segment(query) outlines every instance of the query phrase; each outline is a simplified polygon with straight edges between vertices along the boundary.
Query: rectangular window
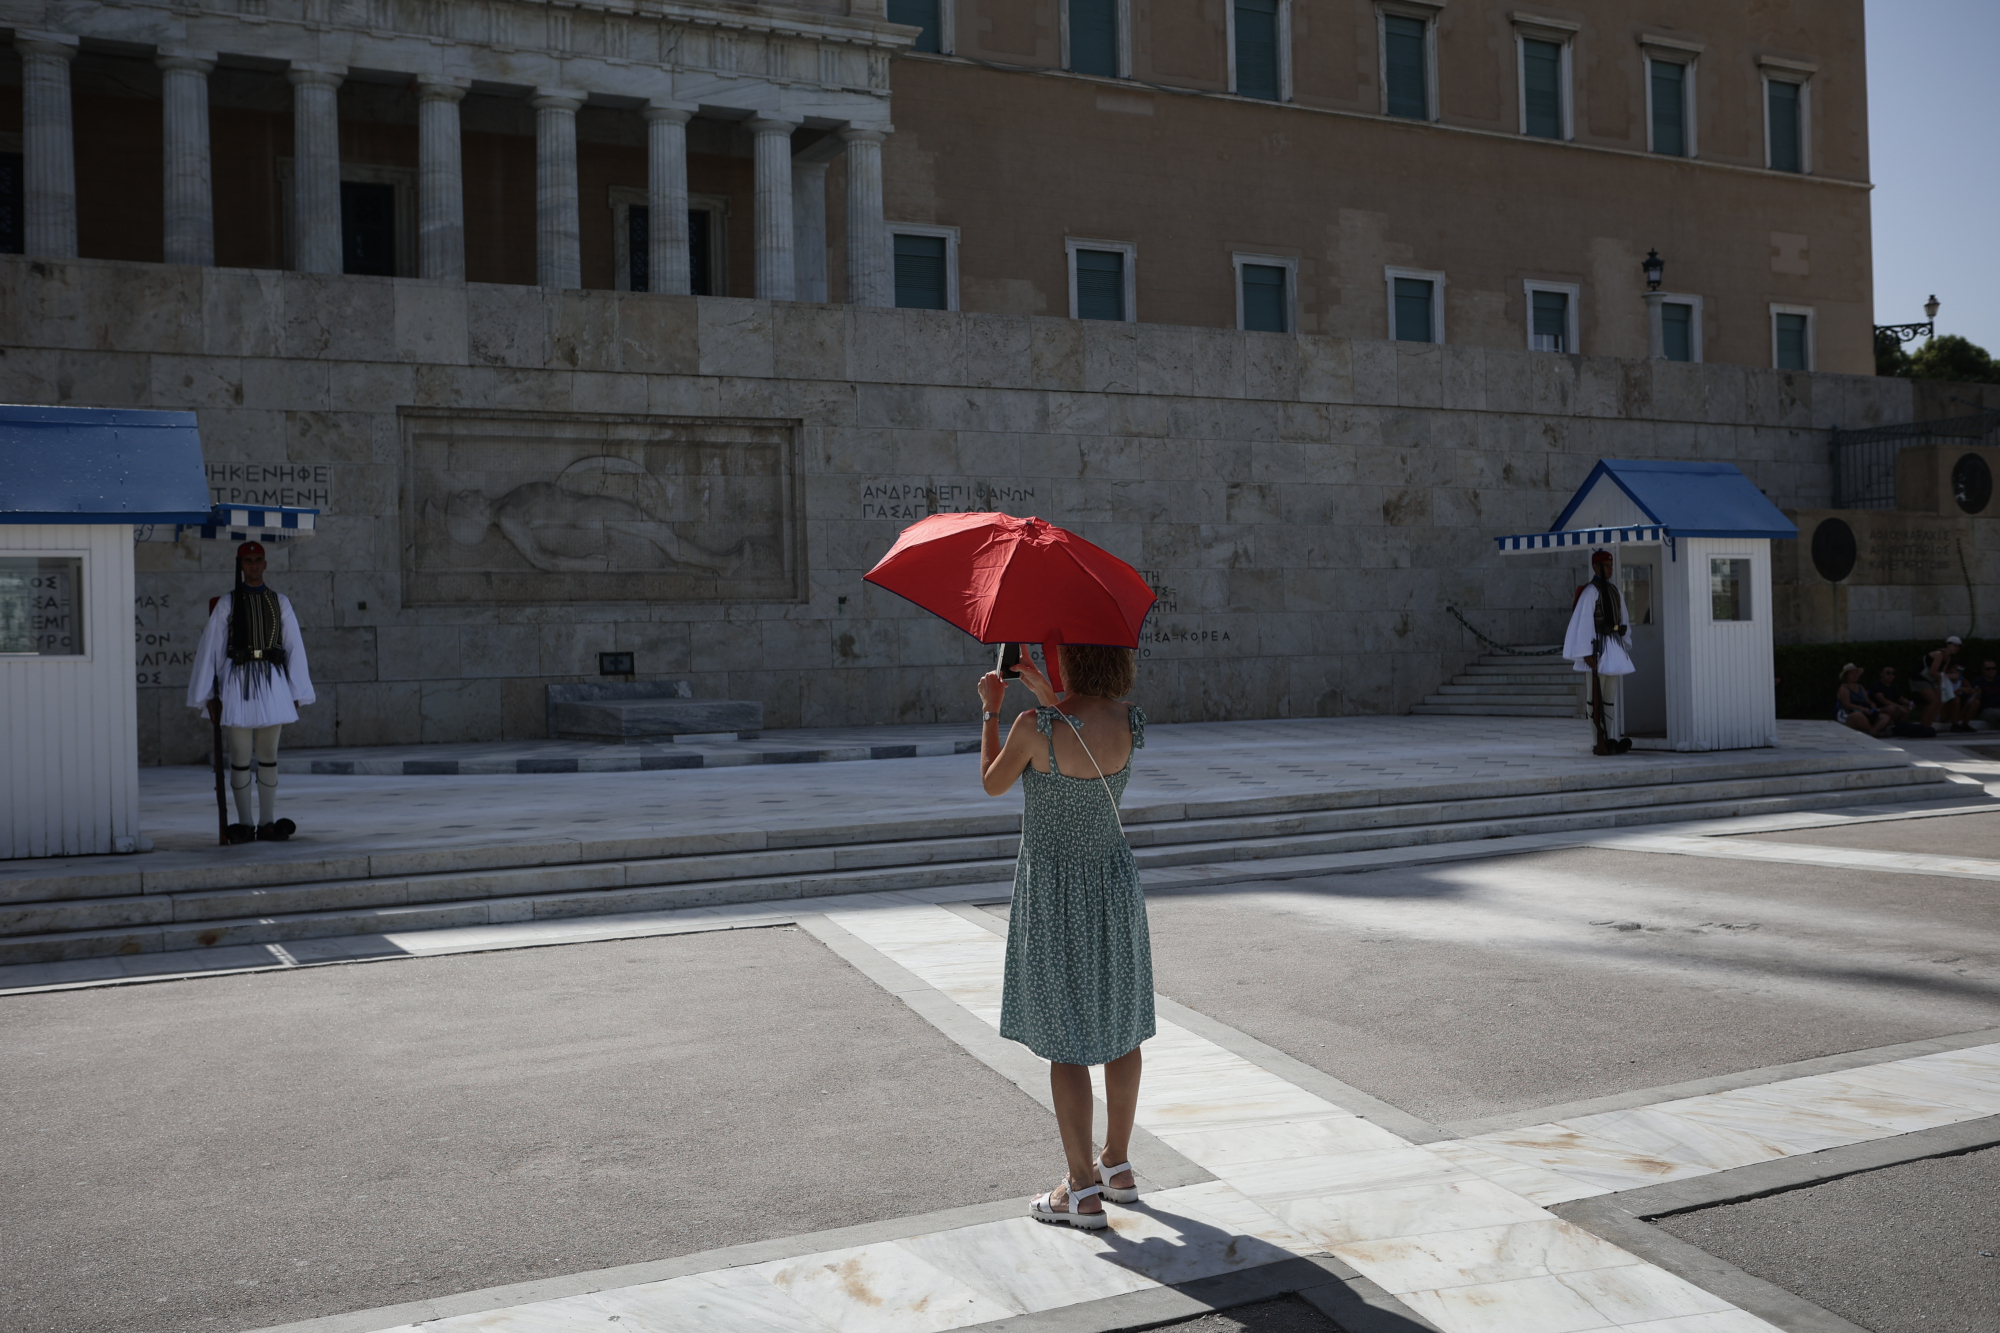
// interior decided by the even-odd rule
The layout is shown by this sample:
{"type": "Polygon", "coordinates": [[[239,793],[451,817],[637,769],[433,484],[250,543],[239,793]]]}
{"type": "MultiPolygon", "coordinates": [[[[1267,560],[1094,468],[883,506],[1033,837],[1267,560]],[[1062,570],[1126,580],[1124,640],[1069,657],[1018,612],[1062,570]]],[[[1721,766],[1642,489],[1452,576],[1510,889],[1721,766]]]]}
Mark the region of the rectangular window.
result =
{"type": "Polygon", "coordinates": [[[1129,319],[1126,297],[1127,273],[1127,255],[1121,251],[1079,248],[1074,249],[1075,318],[1120,321],[1129,319]]]}
{"type": "Polygon", "coordinates": [[[1565,137],[1562,77],[1563,47],[1555,42],[1523,38],[1521,44],[1524,134],[1558,140],[1565,137]]]}
{"type": "Polygon", "coordinates": [[[1234,0],[1233,10],[1234,30],[1235,90],[1239,95],[1270,100],[1281,100],[1279,25],[1279,0],[1234,0]]]}
{"type": "Polygon", "coordinates": [[[1567,291],[1536,289],[1530,292],[1531,311],[1530,350],[1562,353],[1572,351],[1570,332],[1570,298],[1567,291]]]}
{"type": "Polygon", "coordinates": [[[1710,560],[1712,621],[1727,622],[1748,621],[1752,619],[1751,594],[1751,560],[1743,558],[1718,557],[1710,560]]]}
{"type": "MultiPolygon", "coordinates": [[[[627,236],[628,290],[639,292],[651,291],[650,266],[650,220],[649,205],[631,204],[626,208],[627,236]]],[[[710,237],[713,212],[708,209],[692,209],[688,211],[690,292],[695,295],[713,295],[710,237]]]]}
{"type": "Polygon", "coordinates": [[[1769,167],[1775,171],[1803,172],[1802,109],[1802,84],[1772,79],[1767,81],[1769,167]]]}
{"type": "Polygon", "coordinates": [[[397,227],[394,184],[345,181],[340,182],[343,254],[343,273],[350,274],[392,276],[396,274],[395,240],[397,227]]]}
{"type": "Polygon", "coordinates": [[[887,18],[890,23],[917,27],[922,30],[910,49],[919,52],[936,53],[941,51],[940,0],[887,0],[887,18]]]}
{"type": "Polygon", "coordinates": [[[1427,50],[1428,25],[1425,20],[1397,15],[1384,15],[1382,32],[1387,115],[1424,120],[1430,119],[1430,95],[1427,50]]]}
{"type": "Polygon", "coordinates": [[[1283,333],[1289,332],[1288,269],[1277,265],[1246,263],[1240,265],[1242,313],[1242,328],[1248,331],[1283,333]]]}
{"type": "Polygon", "coordinates": [[[23,157],[21,153],[0,153],[0,253],[24,253],[24,212],[23,157]]]}
{"type": "Polygon", "coordinates": [[[1652,152],[1682,157],[1687,155],[1686,110],[1686,86],[1687,66],[1676,62],[1650,60],[1649,65],[1652,152]]]}
{"type": "Polygon", "coordinates": [[[1119,77],[1117,0],[1068,0],[1070,71],[1079,73],[1111,77],[1119,77]]]}
{"type": "Polygon", "coordinates": [[[85,656],[82,557],[0,556],[0,655],[55,657],[85,656]]]}
{"type": "Polygon", "coordinates": [[[1437,342],[1433,322],[1435,284],[1432,280],[1397,277],[1392,279],[1394,295],[1394,336],[1397,341],[1437,342]]]}
{"type": "Polygon", "coordinates": [[[895,303],[898,308],[942,310],[950,309],[948,277],[948,240],[945,236],[897,233],[893,235],[895,303]]]}
{"type": "Polygon", "coordinates": [[[1694,329],[1693,324],[1694,308],[1690,303],[1664,302],[1660,309],[1663,355],[1666,360],[1689,362],[1694,360],[1694,329]]]}
{"type": "Polygon", "coordinates": [[[1781,311],[1773,314],[1774,366],[1779,369],[1804,371],[1811,370],[1810,323],[1808,314],[1781,311]]]}

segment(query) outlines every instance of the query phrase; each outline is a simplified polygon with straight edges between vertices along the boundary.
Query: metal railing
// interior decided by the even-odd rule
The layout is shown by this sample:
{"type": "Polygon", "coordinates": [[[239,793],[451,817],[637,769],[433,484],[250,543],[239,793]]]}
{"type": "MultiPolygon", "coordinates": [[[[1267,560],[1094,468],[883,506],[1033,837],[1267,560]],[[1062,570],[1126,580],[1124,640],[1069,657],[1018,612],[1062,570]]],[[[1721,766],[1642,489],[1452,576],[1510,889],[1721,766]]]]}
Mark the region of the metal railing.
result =
{"type": "Polygon", "coordinates": [[[1832,430],[1833,507],[1837,509],[1894,509],[1897,503],[1896,488],[1897,457],[1904,449],[1931,443],[2000,446],[2000,410],[1984,410],[1961,416],[1848,431],[1832,430]]]}

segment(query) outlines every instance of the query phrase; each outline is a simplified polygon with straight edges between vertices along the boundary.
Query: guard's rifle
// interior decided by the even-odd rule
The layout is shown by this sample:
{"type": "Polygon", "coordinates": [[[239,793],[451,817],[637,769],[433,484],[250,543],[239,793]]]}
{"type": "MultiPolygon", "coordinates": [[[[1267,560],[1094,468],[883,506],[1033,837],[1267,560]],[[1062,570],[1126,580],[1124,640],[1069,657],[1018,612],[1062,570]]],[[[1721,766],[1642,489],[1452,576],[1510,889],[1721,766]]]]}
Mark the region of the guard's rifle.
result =
{"type": "MultiPolygon", "coordinates": [[[[214,695],[208,706],[212,725],[212,751],[218,818],[218,840],[220,845],[230,845],[228,829],[230,823],[225,782],[225,772],[222,727],[221,723],[223,675],[218,664],[214,695]]],[[[209,609],[212,616],[220,597],[210,599],[209,609]]]]}

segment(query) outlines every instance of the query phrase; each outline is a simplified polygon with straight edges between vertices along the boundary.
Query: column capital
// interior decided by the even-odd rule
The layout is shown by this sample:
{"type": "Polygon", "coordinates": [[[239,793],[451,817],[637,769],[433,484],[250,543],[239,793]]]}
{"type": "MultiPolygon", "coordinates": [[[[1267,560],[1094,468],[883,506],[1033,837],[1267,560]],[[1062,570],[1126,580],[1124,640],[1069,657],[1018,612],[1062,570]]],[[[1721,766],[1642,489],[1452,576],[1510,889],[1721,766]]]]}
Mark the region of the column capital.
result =
{"type": "Polygon", "coordinates": [[[454,103],[460,102],[469,92],[470,77],[439,74],[419,74],[415,81],[420,100],[425,102],[438,101],[454,103]]]}
{"type": "Polygon", "coordinates": [[[643,106],[643,117],[648,122],[664,122],[678,124],[686,124],[695,114],[695,109],[673,103],[650,101],[643,106]]]}
{"type": "Polygon", "coordinates": [[[788,135],[801,125],[803,121],[765,114],[760,114],[750,118],[744,123],[749,130],[757,135],[774,134],[783,134],[788,135]]]}
{"type": "Polygon", "coordinates": [[[287,71],[287,78],[296,87],[323,87],[337,89],[344,80],[347,70],[345,66],[306,62],[292,62],[287,71]]]}
{"type": "Polygon", "coordinates": [[[59,59],[66,62],[74,59],[78,52],[79,38],[73,35],[39,31],[25,31],[16,29],[14,36],[14,44],[18,51],[25,55],[59,59]]]}
{"type": "Polygon", "coordinates": [[[154,63],[163,71],[189,71],[204,75],[212,72],[217,62],[217,52],[163,47],[157,50],[154,63]]]}
{"type": "Polygon", "coordinates": [[[531,106],[537,110],[551,109],[574,112],[581,108],[587,99],[587,93],[570,89],[550,87],[539,87],[534,89],[529,101],[531,106]]]}
{"type": "Polygon", "coordinates": [[[882,143],[890,133],[894,133],[894,127],[887,125],[877,128],[849,125],[837,131],[839,138],[844,142],[870,142],[878,144],[882,143]]]}

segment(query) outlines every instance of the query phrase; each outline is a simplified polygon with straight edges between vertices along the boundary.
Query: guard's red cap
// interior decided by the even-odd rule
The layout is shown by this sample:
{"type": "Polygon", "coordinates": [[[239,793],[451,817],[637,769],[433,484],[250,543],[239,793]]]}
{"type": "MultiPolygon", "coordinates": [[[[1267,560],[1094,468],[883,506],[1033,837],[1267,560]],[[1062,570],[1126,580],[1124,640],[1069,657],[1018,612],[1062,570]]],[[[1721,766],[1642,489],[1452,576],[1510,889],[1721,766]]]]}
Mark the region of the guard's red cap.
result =
{"type": "Polygon", "coordinates": [[[1593,550],[1590,559],[1593,564],[1600,560],[1610,561],[1614,560],[1614,556],[1610,551],[1603,549],[1593,550]]]}
{"type": "Polygon", "coordinates": [[[252,556],[264,557],[266,553],[262,544],[256,541],[247,541],[238,546],[236,555],[239,559],[252,556]]]}

